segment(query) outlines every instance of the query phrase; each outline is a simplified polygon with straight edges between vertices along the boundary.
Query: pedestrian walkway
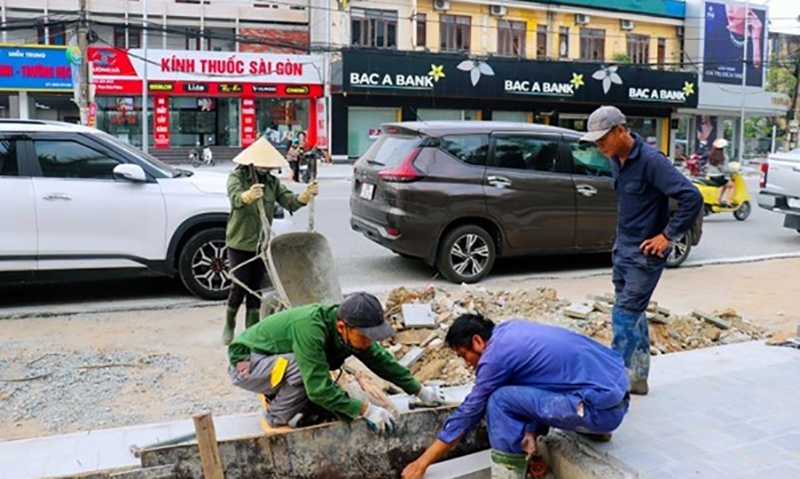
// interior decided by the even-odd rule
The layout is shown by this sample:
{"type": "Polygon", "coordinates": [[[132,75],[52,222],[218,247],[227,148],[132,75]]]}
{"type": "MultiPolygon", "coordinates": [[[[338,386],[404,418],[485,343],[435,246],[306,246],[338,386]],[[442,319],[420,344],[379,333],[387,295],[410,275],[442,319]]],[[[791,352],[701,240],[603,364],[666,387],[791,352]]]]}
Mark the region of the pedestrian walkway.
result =
{"type": "MultiPolygon", "coordinates": [[[[767,346],[760,342],[752,342],[653,357],[650,395],[643,397],[634,397],[629,414],[611,442],[605,444],[585,443],[608,461],[642,478],[651,479],[769,479],[800,478],[800,390],[797,383],[800,372],[800,349],[767,346]]],[[[14,441],[0,442],[0,479],[31,479],[138,465],[138,460],[128,451],[131,444],[144,445],[180,436],[193,431],[192,420],[14,441]]],[[[257,413],[215,418],[215,425],[220,439],[260,433],[257,413]]],[[[468,391],[468,386],[448,390],[453,399],[463,399],[468,391]]],[[[394,401],[402,411],[407,404],[407,399],[395,396],[394,401]]]]}

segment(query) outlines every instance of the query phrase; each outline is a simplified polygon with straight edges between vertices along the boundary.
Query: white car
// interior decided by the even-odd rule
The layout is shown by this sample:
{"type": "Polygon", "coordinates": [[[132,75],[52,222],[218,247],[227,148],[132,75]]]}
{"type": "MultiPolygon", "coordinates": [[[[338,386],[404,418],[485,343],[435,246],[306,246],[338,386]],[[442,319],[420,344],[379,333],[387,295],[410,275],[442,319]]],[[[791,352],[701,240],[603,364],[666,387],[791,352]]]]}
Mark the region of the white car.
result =
{"type": "Polygon", "coordinates": [[[760,207],[777,213],[784,214],[784,227],[800,231],[800,148],[785,152],[780,152],[769,155],[766,162],[761,165],[760,189],[758,201],[760,207]]]}
{"type": "MultiPolygon", "coordinates": [[[[123,275],[154,275],[179,276],[188,290],[204,299],[223,299],[231,284],[227,272],[227,251],[225,243],[225,227],[230,209],[225,174],[192,172],[171,167],[118,139],[95,129],[63,123],[28,120],[0,120],[0,267],[0,283],[108,278],[123,275]]],[[[289,231],[290,222],[279,207],[274,224],[275,233],[289,231]]]]}

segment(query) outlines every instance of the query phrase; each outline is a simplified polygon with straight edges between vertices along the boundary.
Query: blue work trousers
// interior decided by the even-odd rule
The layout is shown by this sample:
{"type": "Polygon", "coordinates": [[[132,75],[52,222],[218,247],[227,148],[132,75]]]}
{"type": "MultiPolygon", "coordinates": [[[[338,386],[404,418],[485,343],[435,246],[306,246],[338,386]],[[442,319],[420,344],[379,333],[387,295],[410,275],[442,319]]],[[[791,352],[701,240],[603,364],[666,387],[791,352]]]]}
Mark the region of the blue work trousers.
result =
{"type": "Polygon", "coordinates": [[[613,263],[613,281],[615,288],[616,300],[612,315],[612,325],[613,335],[612,348],[623,357],[630,380],[647,379],[649,373],[650,357],[650,341],[646,310],[665,267],[668,250],[663,258],[644,254],[637,245],[616,244],[614,248],[612,259],[613,263]]]}
{"type": "Polygon", "coordinates": [[[604,410],[597,410],[581,400],[580,392],[564,393],[556,393],[529,386],[504,386],[492,393],[487,404],[487,423],[491,448],[505,453],[522,454],[521,443],[526,431],[544,433],[551,426],[567,431],[574,431],[586,433],[607,433],[616,429],[621,423],[628,409],[629,402],[627,397],[615,407],[604,410]]]}

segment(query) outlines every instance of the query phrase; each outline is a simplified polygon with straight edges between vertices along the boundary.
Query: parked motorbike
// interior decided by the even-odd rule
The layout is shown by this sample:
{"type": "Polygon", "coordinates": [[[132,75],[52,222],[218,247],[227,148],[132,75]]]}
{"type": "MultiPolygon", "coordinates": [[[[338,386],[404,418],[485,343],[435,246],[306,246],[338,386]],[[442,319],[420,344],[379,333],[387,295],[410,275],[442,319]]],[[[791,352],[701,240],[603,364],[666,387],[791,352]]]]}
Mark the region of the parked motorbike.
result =
{"type": "Polygon", "coordinates": [[[704,165],[703,157],[700,154],[696,153],[689,156],[682,155],[680,161],[676,165],[683,174],[691,178],[700,176],[704,165]]]}
{"type": "Polygon", "coordinates": [[[724,206],[719,203],[720,187],[705,178],[699,177],[691,179],[702,194],[704,202],[704,209],[706,216],[715,213],[732,213],[737,220],[742,221],[746,220],[749,216],[752,210],[751,204],[752,200],[741,172],[741,165],[738,163],[731,163],[730,166],[734,171],[731,176],[734,186],[734,192],[731,207],[724,206]]]}
{"type": "Polygon", "coordinates": [[[197,149],[193,149],[190,153],[190,159],[192,166],[196,168],[204,164],[207,166],[214,166],[213,154],[209,146],[205,146],[202,150],[203,151],[199,153],[197,149]]]}
{"type": "Polygon", "coordinates": [[[317,166],[322,154],[317,148],[314,148],[309,151],[301,153],[298,157],[298,170],[299,172],[298,177],[300,182],[307,183],[311,182],[317,175],[317,166]]]}

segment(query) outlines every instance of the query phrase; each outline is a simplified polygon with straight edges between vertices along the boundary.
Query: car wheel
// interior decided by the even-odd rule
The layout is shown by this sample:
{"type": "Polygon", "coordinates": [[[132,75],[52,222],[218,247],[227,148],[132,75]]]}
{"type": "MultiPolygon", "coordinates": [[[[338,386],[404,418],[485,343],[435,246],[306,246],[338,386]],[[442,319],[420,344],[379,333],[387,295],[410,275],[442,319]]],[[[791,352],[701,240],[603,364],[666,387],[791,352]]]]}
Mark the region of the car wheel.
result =
{"type": "Polygon", "coordinates": [[[751,207],[750,202],[746,201],[733,213],[735,218],[740,221],[744,221],[750,216],[752,208],[751,207]]]}
{"type": "Polygon", "coordinates": [[[692,248],[692,232],[688,231],[680,241],[673,242],[671,251],[667,259],[666,264],[666,268],[677,268],[687,260],[692,248]]]}
{"type": "Polygon", "coordinates": [[[474,225],[465,225],[454,229],[445,236],[439,247],[436,265],[440,273],[448,280],[455,283],[465,283],[469,284],[478,282],[488,274],[492,268],[496,258],[496,248],[492,236],[484,229],[474,225]]]}
{"type": "Polygon", "coordinates": [[[179,274],[184,285],[191,293],[203,299],[218,300],[226,298],[231,286],[231,282],[228,272],[229,263],[224,228],[211,228],[200,232],[191,237],[182,250],[179,259],[179,274]]]}

